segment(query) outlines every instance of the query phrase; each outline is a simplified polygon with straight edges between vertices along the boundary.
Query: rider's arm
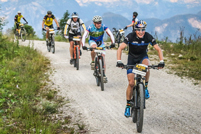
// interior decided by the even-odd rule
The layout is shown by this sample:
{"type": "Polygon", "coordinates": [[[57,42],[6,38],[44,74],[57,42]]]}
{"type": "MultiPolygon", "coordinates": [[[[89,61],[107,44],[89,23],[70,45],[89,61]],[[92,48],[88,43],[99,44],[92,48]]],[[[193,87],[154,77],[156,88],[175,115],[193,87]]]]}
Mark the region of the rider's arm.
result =
{"type": "Polygon", "coordinates": [[[17,14],[14,19],[15,22],[17,22],[17,14]]]}
{"type": "Polygon", "coordinates": [[[66,23],[64,30],[64,34],[66,37],[68,29],[69,25],[67,24],[66,23]]]}
{"type": "Polygon", "coordinates": [[[108,29],[107,27],[106,32],[110,38],[112,43],[115,43],[115,40],[113,35],[109,28],[108,29]]]}
{"type": "Polygon", "coordinates": [[[27,21],[23,16],[24,21],[27,23],[27,21]]]}
{"type": "Polygon", "coordinates": [[[134,25],[134,22],[133,22],[129,25],[126,26],[129,27],[130,27],[134,25]]]}
{"type": "Polygon", "coordinates": [[[58,28],[59,27],[60,27],[58,22],[56,18],[54,20],[58,28]]]}
{"type": "Polygon", "coordinates": [[[158,45],[157,43],[156,45],[152,46],[156,49],[154,50],[157,50],[159,57],[160,61],[163,61],[163,53],[161,49],[158,45]]]}
{"type": "Polygon", "coordinates": [[[44,28],[44,21],[42,21],[42,28],[44,28]]]}
{"type": "Polygon", "coordinates": [[[85,46],[85,42],[87,37],[88,37],[89,31],[87,30],[86,29],[82,38],[82,46],[85,46]]]}
{"type": "Polygon", "coordinates": [[[86,27],[83,21],[80,19],[80,24],[81,24],[83,29],[85,30],[83,31],[86,31],[86,27]]]}
{"type": "Polygon", "coordinates": [[[127,44],[123,42],[120,46],[117,51],[117,61],[120,61],[121,60],[122,50],[126,48],[127,44]]]}

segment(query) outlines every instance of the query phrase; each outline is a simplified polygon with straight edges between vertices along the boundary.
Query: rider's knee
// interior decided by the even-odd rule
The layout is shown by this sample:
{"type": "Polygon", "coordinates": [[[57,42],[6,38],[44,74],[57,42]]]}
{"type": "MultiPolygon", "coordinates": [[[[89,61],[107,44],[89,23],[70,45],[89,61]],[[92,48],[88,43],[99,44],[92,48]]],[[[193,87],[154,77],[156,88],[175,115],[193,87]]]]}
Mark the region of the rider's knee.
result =
{"type": "Polygon", "coordinates": [[[129,80],[129,85],[132,89],[134,86],[134,81],[132,80],[130,82],[129,80]]]}

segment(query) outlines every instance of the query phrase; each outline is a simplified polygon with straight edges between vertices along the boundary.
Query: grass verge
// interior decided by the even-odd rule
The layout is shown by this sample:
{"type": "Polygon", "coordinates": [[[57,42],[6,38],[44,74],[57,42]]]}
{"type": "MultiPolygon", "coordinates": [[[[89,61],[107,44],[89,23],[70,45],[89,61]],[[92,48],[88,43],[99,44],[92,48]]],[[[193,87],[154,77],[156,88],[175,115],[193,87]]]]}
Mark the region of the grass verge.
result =
{"type": "Polygon", "coordinates": [[[62,127],[65,123],[58,119],[52,118],[52,115],[58,113],[58,107],[62,105],[63,101],[62,98],[56,97],[56,90],[47,87],[48,76],[49,77],[48,73],[50,62],[36,50],[29,46],[19,46],[15,43],[11,42],[7,38],[0,36],[0,117],[0,134],[5,134],[30,133],[52,134],[65,133],[73,133],[75,129],[68,127],[62,127]]]}

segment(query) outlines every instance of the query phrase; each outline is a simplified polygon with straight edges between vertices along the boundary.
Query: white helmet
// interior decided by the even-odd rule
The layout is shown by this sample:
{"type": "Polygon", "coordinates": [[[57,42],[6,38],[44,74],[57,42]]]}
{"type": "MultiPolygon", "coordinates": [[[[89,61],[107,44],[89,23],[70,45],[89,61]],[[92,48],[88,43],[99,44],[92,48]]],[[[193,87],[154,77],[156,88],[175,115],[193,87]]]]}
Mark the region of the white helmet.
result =
{"type": "Polygon", "coordinates": [[[20,11],[17,12],[18,14],[22,12],[20,11]]]}
{"type": "Polygon", "coordinates": [[[98,22],[102,21],[102,17],[97,15],[98,16],[94,16],[93,18],[93,22],[98,22]]]}
{"type": "Polygon", "coordinates": [[[73,12],[71,16],[73,17],[71,18],[78,18],[78,13],[77,12],[73,12]]]}

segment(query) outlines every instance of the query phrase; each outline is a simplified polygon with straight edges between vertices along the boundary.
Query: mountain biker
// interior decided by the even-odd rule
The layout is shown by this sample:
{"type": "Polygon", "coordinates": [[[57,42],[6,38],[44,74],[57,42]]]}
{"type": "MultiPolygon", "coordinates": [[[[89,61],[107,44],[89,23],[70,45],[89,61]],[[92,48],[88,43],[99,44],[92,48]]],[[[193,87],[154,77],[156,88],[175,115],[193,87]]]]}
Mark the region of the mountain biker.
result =
{"type": "MultiPolygon", "coordinates": [[[[147,53],[147,48],[149,43],[150,44],[157,50],[159,56],[160,62],[158,65],[160,70],[161,69],[165,66],[164,60],[163,62],[163,54],[155,39],[147,32],[145,32],[146,28],[147,25],[145,21],[139,20],[141,21],[136,22],[135,25],[135,32],[128,34],[124,41],[118,49],[117,54],[117,66],[119,67],[123,67],[124,65],[121,60],[121,54],[123,49],[128,45],[129,45],[129,48],[128,61],[127,65],[134,65],[138,63],[143,63],[141,64],[149,65],[150,63],[147,53]]],[[[134,84],[135,86],[134,79],[135,75],[132,73],[132,69],[128,69],[127,72],[127,77],[129,82],[126,93],[127,103],[124,116],[129,117],[130,115],[130,110],[131,98],[133,90],[134,84]]],[[[150,70],[149,69],[145,77],[145,99],[151,98],[150,97],[148,90],[148,82],[150,74],[150,70]]]]}
{"type": "Polygon", "coordinates": [[[53,28],[53,20],[54,20],[57,26],[57,29],[60,30],[60,27],[58,22],[54,15],[53,15],[51,11],[47,11],[47,15],[45,15],[43,20],[42,23],[42,29],[43,31],[47,31],[46,34],[46,46],[48,42],[49,33],[49,29],[53,28]]]}
{"type": "Polygon", "coordinates": [[[19,10],[17,15],[15,15],[14,22],[15,20],[17,34],[18,34],[19,26],[19,25],[21,22],[20,21],[22,17],[27,24],[28,24],[28,23],[21,13],[21,10],[20,12],[19,10]]]}
{"type": "Polygon", "coordinates": [[[131,24],[126,26],[124,29],[127,29],[128,27],[132,27],[134,32],[134,25],[136,21],[137,23],[138,19],[137,20],[138,13],[137,12],[133,12],[133,16],[132,23],[131,24]]]}
{"type": "MultiPolygon", "coordinates": [[[[79,18],[78,13],[74,12],[73,12],[71,16],[73,18],[69,19],[68,20],[65,26],[64,32],[64,36],[68,35],[67,34],[68,28],[69,30],[69,35],[70,49],[69,47],[70,53],[70,58],[71,56],[70,64],[73,64],[74,58],[73,60],[74,44],[73,37],[76,36],[80,36],[81,38],[81,25],[85,32],[86,30],[86,28],[84,22],[79,18]]],[[[80,47],[81,42],[80,44],[80,41],[78,43],[80,47]]],[[[81,49],[80,51],[80,56],[81,54],[81,49]]]]}
{"type": "MultiPolygon", "coordinates": [[[[88,48],[85,45],[85,40],[89,34],[90,37],[88,43],[89,41],[89,46],[93,48],[100,47],[105,47],[105,45],[103,41],[104,33],[105,30],[106,32],[110,37],[112,43],[110,47],[112,48],[115,47],[115,42],[114,37],[112,33],[108,27],[103,24],[102,23],[102,17],[100,16],[94,16],[93,19],[93,24],[90,25],[85,32],[82,39],[83,50],[85,50],[88,48]]],[[[91,54],[92,61],[91,64],[91,69],[94,70],[95,68],[95,64],[94,59],[95,61],[95,55],[96,55],[94,51],[92,51],[91,54]]],[[[105,59],[105,53],[106,52],[102,53],[102,55],[104,59],[104,68],[106,68],[105,59]]],[[[105,74],[104,77],[104,83],[107,83],[107,78],[105,74]]]]}

